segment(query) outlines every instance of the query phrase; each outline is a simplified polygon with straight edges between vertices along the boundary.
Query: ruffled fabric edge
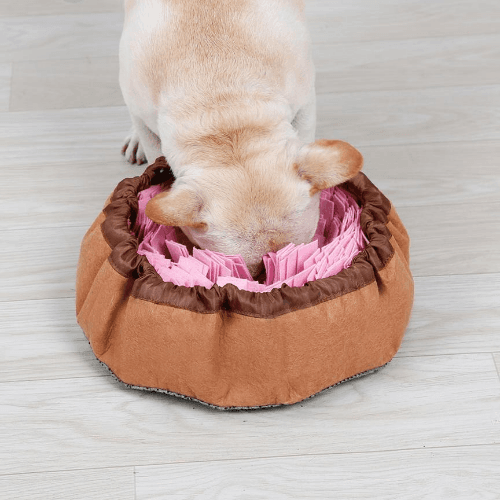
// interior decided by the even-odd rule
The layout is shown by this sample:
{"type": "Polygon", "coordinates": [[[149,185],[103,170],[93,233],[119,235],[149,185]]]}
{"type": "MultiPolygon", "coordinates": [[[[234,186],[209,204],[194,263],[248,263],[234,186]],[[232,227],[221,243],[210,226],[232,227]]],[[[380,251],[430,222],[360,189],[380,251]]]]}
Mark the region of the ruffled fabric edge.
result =
{"type": "Polygon", "coordinates": [[[136,236],[130,233],[129,222],[133,225],[138,208],[137,194],[153,184],[162,184],[164,189],[168,189],[176,179],[164,157],[159,157],[142,175],[125,179],[118,184],[110,198],[110,202],[104,209],[105,219],[101,226],[102,234],[111,248],[109,262],[117,272],[133,281],[131,293],[135,298],[201,313],[224,311],[262,318],[271,318],[320,303],[357,290],[376,280],[377,273],[386,266],[394,254],[394,249],[389,241],[392,235],[387,227],[388,215],[391,209],[391,203],[363,172],[339,186],[353,196],[362,209],[360,226],[370,243],[354,258],[350,267],[333,276],[309,282],[300,288],[283,285],[268,292],[253,292],[242,290],[231,284],[222,286],[214,285],[210,290],[202,286],[186,287],[164,282],[153,267],[144,256],[137,254],[139,242],[136,236]]]}

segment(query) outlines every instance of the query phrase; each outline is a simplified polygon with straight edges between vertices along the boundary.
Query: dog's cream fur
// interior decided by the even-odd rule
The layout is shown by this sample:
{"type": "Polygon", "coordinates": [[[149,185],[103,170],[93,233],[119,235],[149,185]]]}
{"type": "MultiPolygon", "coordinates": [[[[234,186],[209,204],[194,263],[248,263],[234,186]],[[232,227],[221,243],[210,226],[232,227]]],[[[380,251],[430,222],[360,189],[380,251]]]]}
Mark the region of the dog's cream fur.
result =
{"type": "Polygon", "coordinates": [[[305,20],[303,0],[125,0],[126,18],[120,45],[120,85],[134,125],[122,151],[131,163],[151,163],[159,156],[165,156],[177,180],[170,190],[155,197],[147,206],[147,215],[160,224],[179,226],[191,241],[198,246],[225,253],[241,255],[255,277],[262,269],[262,256],[269,251],[275,251],[291,242],[298,244],[311,241],[318,223],[320,191],[353,177],[362,167],[362,155],[344,141],[315,141],[316,104],[314,84],[315,74],[305,20]]]}

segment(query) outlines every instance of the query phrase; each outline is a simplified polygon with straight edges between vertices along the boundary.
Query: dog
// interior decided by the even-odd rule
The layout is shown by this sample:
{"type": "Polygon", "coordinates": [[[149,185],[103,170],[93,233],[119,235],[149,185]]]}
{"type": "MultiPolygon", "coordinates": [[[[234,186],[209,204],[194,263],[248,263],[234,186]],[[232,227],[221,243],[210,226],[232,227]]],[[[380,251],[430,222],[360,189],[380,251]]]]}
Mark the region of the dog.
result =
{"type": "Polygon", "coordinates": [[[353,178],[363,168],[362,154],[348,143],[337,140],[315,140],[316,114],[315,71],[302,0],[125,0],[125,21],[120,43],[120,86],[131,117],[132,129],[121,151],[130,163],[150,163],[164,155],[176,179],[171,189],[156,196],[147,204],[146,215],[158,224],[178,226],[195,246],[231,255],[240,254],[254,278],[263,270],[262,256],[290,244],[308,243],[312,240],[319,220],[320,191],[353,178]]]}

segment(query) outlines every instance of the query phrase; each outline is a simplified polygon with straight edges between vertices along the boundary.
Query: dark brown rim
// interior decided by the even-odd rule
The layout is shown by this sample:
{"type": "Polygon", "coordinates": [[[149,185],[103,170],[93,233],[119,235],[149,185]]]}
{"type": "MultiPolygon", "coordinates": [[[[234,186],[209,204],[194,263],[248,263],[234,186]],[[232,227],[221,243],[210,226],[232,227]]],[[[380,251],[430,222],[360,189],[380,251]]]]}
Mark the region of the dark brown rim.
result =
{"type": "Polygon", "coordinates": [[[173,184],[175,178],[164,157],[160,157],[139,176],[125,179],[119,183],[104,211],[106,217],[101,226],[103,235],[112,250],[108,260],[117,272],[133,281],[131,295],[139,299],[201,313],[214,313],[223,311],[261,318],[271,318],[300,309],[306,308],[357,290],[376,280],[377,273],[385,267],[395,252],[390,242],[391,234],[387,227],[388,215],[391,209],[391,203],[371,182],[362,172],[339,186],[351,194],[362,208],[361,226],[370,243],[355,257],[351,266],[334,276],[307,283],[299,288],[285,285],[264,293],[241,290],[230,283],[222,287],[215,285],[210,289],[200,286],[186,287],[164,282],[144,256],[137,254],[138,240],[128,229],[128,219],[134,222],[138,207],[137,194],[151,185],[161,183],[167,188],[173,184]]]}

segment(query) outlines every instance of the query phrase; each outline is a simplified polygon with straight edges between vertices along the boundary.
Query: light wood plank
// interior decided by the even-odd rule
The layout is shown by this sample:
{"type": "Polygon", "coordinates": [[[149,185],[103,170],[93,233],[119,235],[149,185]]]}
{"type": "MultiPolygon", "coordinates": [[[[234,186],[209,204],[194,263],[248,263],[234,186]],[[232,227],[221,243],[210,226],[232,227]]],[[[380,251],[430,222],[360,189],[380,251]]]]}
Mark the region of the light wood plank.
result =
{"type": "Polygon", "coordinates": [[[10,111],[19,111],[53,109],[96,107],[107,106],[123,106],[124,102],[118,82],[118,56],[113,57],[90,57],[79,59],[62,59],[38,61],[19,62],[13,64],[12,86],[13,90],[10,102],[10,111]]]}
{"type": "MultiPolygon", "coordinates": [[[[500,275],[472,275],[416,278],[416,296],[411,320],[398,356],[420,356],[477,352],[500,351],[500,275]]],[[[94,376],[105,376],[108,372],[95,360],[83,333],[75,321],[74,298],[65,299],[0,302],[0,330],[4,333],[0,339],[0,381],[12,381],[94,376]]]]}
{"type": "Polygon", "coordinates": [[[0,290],[0,302],[3,301],[73,297],[75,293],[76,266],[78,259],[81,241],[88,227],[53,227],[40,229],[35,228],[6,231],[2,233],[2,244],[0,248],[0,274],[2,278],[2,286],[0,290]]]}
{"type": "MultiPolygon", "coordinates": [[[[73,161],[99,162],[104,169],[107,161],[124,160],[120,153],[124,138],[128,134],[131,124],[127,107],[88,108],[61,110],[0,113],[0,127],[3,132],[0,138],[0,148],[2,152],[2,163],[0,171],[18,166],[54,163],[64,163],[70,168],[73,161]]],[[[137,172],[142,173],[144,169],[136,166],[137,172]]]]}
{"type": "Polygon", "coordinates": [[[0,111],[7,111],[9,107],[11,85],[12,63],[0,63],[0,111]]]}
{"type": "MultiPolygon", "coordinates": [[[[398,209],[402,207],[449,204],[488,204],[500,199],[500,182],[497,159],[500,152],[500,142],[472,142],[360,148],[365,158],[364,171],[398,209]]],[[[104,201],[121,179],[141,174],[144,168],[128,165],[118,151],[119,142],[118,137],[105,153],[109,159],[103,167],[101,162],[68,160],[68,164],[36,162],[11,168],[8,161],[0,169],[4,180],[0,187],[0,211],[6,216],[0,223],[2,229],[71,225],[89,225],[98,214],[104,201]],[[23,199],[18,196],[22,191],[23,199]]],[[[59,145],[63,148],[58,151],[54,145],[53,156],[61,155],[60,161],[71,152],[65,151],[66,145],[59,145]]],[[[20,158],[12,158],[15,164],[20,158]]],[[[68,143],[72,136],[68,133],[68,143]]]]}
{"type": "MultiPolygon", "coordinates": [[[[398,144],[469,140],[498,139],[500,129],[498,112],[494,102],[500,101],[500,86],[493,86],[432,89],[419,91],[373,92],[319,95],[318,118],[318,137],[342,138],[358,146],[398,144]],[[461,100],[463,104],[461,108],[456,107],[455,100],[461,100]],[[474,127],[475,123],[482,126],[474,127]]],[[[71,156],[67,150],[60,158],[61,148],[71,146],[72,157],[92,159],[103,156],[102,142],[112,137],[118,149],[130,124],[126,107],[93,108],[44,112],[21,112],[0,115],[0,125],[8,120],[10,127],[0,143],[5,151],[5,162],[10,163],[39,160],[69,161],[71,156]],[[80,133],[86,136],[92,147],[74,142],[75,135],[80,133]],[[28,146],[29,155],[19,156],[20,147],[24,152],[28,146]]]]}
{"type": "Polygon", "coordinates": [[[0,381],[41,380],[78,377],[104,376],[109,373],[96,359],[84,334],[76,322],[75,303],[73,298],[64,299],[0,302],[0,330],[2,334],[0,338],[0,381]]]}
{"type": "Polygon", "coordinates": [[[1,171],[3,182],[0,186],[0,212],[5,216],[0,222],[1,230],[70,226],[89,227],[101,211],[105,201],[122,179],[139,175],[143,172],[143,168],[132,166],[126,162],[115,148],[110,147],[110,157],[113,150],[117,161],[107,161],[104,166],[102,162],[82,161],[73,161],[66,164],[39,164],[20,166],[10,169],[5,168],[1,171]]]}
{"type": "Polygon", "coordinates": [[[15,2],[4,2],[0,3],[0,17],[23,16],[28,14],[32,16],[37,16],[53,14],[73,14],[105,12],[122,12],[123,8],[123,0],[51,0],[47,1],[33,0],[18,0],[15,2]]]}
{"type": "Polygon", "coordinates": [[[495,362],[497,370],[497,372],[500,380],[500,352],[498,352],[493,354],[493,358],[495,362]]]}
{"type": "MultiPolygon", "coordinates": [[[[402,207],[462,203],[487,204],[500,199],[500,180],[497,174],[497,159],[500,152],[500,143],[473,142],[381,147],[366,147],[360,148],[365,158],[365,172],[398,209],[402,207]],[[435,166],[436,158],[440,159],[439,166],[435,166]]],[[[107,154],[110,159],[103,168],[101,162],[73,161],[63,164],[35,162],[31,165],[18,165],[10,169],[7,162],[0,169],[4,180],[0,187],[0,209],[5,217],[0,223],[2,229],[71,225],[89,225],[98,214],[104,201],[121,179],[142,173],[142,167],[129,166],[117,152],[118,139],[114,146],[110,143],[107,154]],[[24,196],[19,198],[21,191],[24,196]]],[[[54,157],[59,153],[55,148],[54,157]]]]}
{"type": "Polygon", "coordinates": [[[316,134],[318,138],[343,139],[357,146],[425,143],[453,141],[470,141],[496,139],[500,139],[500,84],[472,87],[456,87],[390,91],[356,92],[318,95],[318,125],[316,134]]]}
{"type": "Polygon", "coordinates": [[[395,359],[382,371],[337,387],[306,402],[289,407],[247,412],[222,412],[164,395],[131,390],[107,377],[0,383],[1,427],[0,474],[96,467],[146,465],[181,462],[392,450],[490,444],[498,441],[498,420],[500,413],[500,383],[491,354],[460,355],[395,359]]]}
{"type": "MultiPolygon", "coordinates": [[[[317,68],[316,90],[320,93],[414,88],[434,86],[492,84],[498,83],[498,65],[500,58],[500,35],[487,35],[472,37],[453,37],[438,41],[432,39],[336,44],[329,46],[320,45],[314,47],[314,57],[317,68]]],[[[124,105],[118,83],[118,55],[107,57],[90,57],[78,59],[63,59],[36,61],[25,61],[14,63],[13,80],[14,92],[11,99],[11,111],[124,105]]]]}
{"type": "MultiPolygon", "coordinates": [[[[498,215],[500,207],[498,203],[489,207],[482,205],[467,207],[454,205],[417,207],[405,207],[398,211],[409,232],[411,240],[411,268],[415,276],[451,275],[456,274],[479,274],[500,272],[500,256],[497,251],[500,237],[500,219],[498,215]]],[[[3,244],[0,250],[0,268],[4,285],[0,293],[0,300],[22,300],[73,296],[75,272],[80,243],[88,227],[62,227],[32,228],[4,231],[3,244]]],[[[88,219],[96,218],[97,212],[88,219]]]]}
{"type": "MultiPolygon", "coordinates": [[[[416,296],[411,321],[401,348],[397,356],[418,356],[492,351],[500,351],[500,275],[472,275],[468,276],[456,276],[416,278],[416,296]]],[[[0,381],[34,380],[107,375],[106,371],[95,359],[84,336],[75,319],[74,299],[69,299],[18,301],[0,303],[0,330],[4,332],[0,342],[0,381]]]]}
{"type": "Polygon", "coordinates": [[[489,205],[475,205],[455,204],[436,206],[403,207],[398,211],[409,233],[411,241],[410,256],[410,266],[415,276],[450,275],[459,274],[475,274],[496,273],[500,272],[500,254],[498,250],[500,242],[500,203],[496,202],[489,205]]]}
{"type": "MultiPolygon", "coordinates": [[[[497,34],[500,30],[500,12],[496,0],[481,0],[472,4],[464,0],[458,3],[450,0],[423,4],[414,0],[407,2],[404,9],[400,8],[395,0],[385,0],[376,4],[368,4],[362,0],[347,3],[338,1],[329,3],[307,2],[307,13],[313,43],[322,43],[401,39],[443,36],[497,34]]],[[[39,23],[39,16],[35,15],[40,9],[50,12],[59,12],[57,4],[50,8],[38,7],[34,12],[26,11],[24,17],[4,17],[0,22],[0,30],[4,35],[0,45],[0,61],[42,60],[94,56],[115,56],[123,22],[123,13],[119,11],[107,12],[109,0],[103,4],[102,13],[84,13],[86,8],[79,9],[80,14],[67,13],[43,16],[43,23],[39,23]]],[[[76,12],[73,7],[64,12],[76,12]]],[[[34,0],[23,0],[30,3],[34,0]]]]}
{"type": "Polygon", "coordinates": [[[499,175],[500,141],[478,141],[476,142],[456,142],[374,147],[368,146],[360,148],[365,160],[364,171],[370,179],[391,201],[397,207],[454,204],[488,204],[500,200],[500,179],[499,175]]]}
{"type": "MultiPolygon", "coordinates": [[[[476,352],[500,351],[500,340],[498,334],[500,327],[500,275],[471,275],[416,278],[416,296],[411,320],[398,356],[419,356],[476,352]]],[[[0,342],[0,381],[34,380],[106,375],[107,371],[96,361],[82,332],[75,320],[74,298],[65,299],[0,302],[0,330],[4,332],[0,342]]]]}
{"type": "Polygon", "coordinates": [[[47,472],[27,474],[0,476],[0,496],[5,499],[28,500],[127,500],[135,500],[134,468],[130,467],[125,468],[111,468],[99,470],[83,470],[56,472],[47,472]]]}
{"type": "Polygon", "coordinates": [[[22,17],[8,17],[0,18],[0,31],[3,35],[0,39],[0,62],[12,62],[53,59],[72,59],[76,58],[116,56],[123,23],[123,12],[111,13],[70,14],[39,16],[34,15],[22,17]]]}
{"type": "Polygon", "coordinates": [[[138,467],[136,474],[137,500],[184,499],[201,498],[205,500],[228,499],[311,499],[394,500],[423,498],[440,500],[481,498],[494,500],[500,490],[500,445],[429,450],[421,450],[276,458],[253,460],[227,460],[216,462],[194,463],[138,467]]]}
{"type": "Polygon", "coordinates": [[[482,275],[470,275],[419,277],[415,278],[415,299],[411,320],[398,356],[409,356],[500,351],[500,274],[486,274],[482,275]]]}
{"type": "Polygon", "coordinates": [[[472,2],[465,0],[443,0],[428,2],[416,0],[407,0],[403,3],[397,0],[379,0],[375,3],[364,0],[351,0],[347,2],[340,0],[306,0],[306,12],[311,28],[312,40],[317,43],[325,43],[341,41],[362,41],[467,35],[500,33],[500,4],[495,0],[479,0],[472,2]]]}
{"type": "Polygon", "coordinates": [[[316,90],[320,93],[420,88],[465,85],[497,84],[499,80],[500,50],[500,34],[441,38],[429,38],[402,40],[388,40],[353,43],[314,44],[313,49],[313,57],[317,69],[316,90]]]}

